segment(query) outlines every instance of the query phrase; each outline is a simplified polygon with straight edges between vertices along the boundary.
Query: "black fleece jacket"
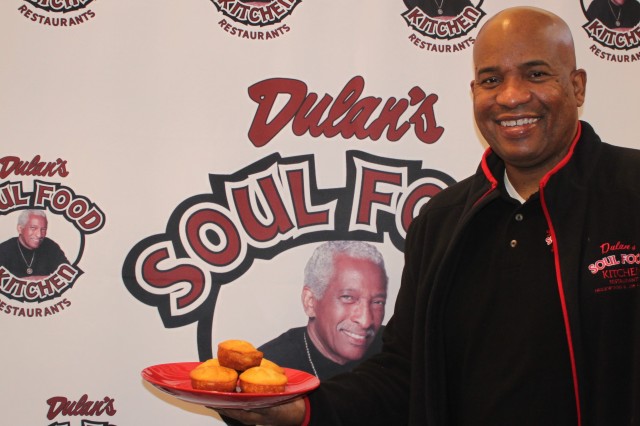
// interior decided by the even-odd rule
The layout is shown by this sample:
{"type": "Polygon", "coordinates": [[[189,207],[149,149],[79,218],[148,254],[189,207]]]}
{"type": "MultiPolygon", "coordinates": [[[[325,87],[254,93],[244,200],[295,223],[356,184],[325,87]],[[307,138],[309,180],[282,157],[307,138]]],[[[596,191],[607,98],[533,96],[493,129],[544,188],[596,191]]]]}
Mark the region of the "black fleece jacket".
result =
{"type": "MultiPolygon", "coordinates": [[[[540,196],[553,243],[557,282],[565,323],[557,326],[565,328],[569,345],[580,425],[640,425],[640,151],[604,144],[587,123],[582,122],[568,154],[540,183],[540,196]]],[[[443,301],[447,294],[455,268],[459,265],[458,246],[469,220],[482,205],[496,198],[505,164],[488,148],[476,174],[445,190],[432,199],[413,221],[406,239],[404,271],[394,313],[386,328],[382,353],[363,363],[355,371],[324,382],[309,396],[311,411],[310,425],[447,425],[446,386],[443,363],[443,301]]]]}

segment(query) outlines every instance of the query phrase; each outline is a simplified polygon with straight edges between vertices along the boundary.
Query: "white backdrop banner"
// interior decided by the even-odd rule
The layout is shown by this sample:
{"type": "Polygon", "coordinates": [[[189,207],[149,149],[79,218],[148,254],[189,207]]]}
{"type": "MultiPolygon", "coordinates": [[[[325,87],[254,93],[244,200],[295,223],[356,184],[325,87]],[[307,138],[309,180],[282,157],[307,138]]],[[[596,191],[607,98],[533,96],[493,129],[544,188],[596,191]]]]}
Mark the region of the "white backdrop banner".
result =
{"type": "MultiPolygon", "coordinates": [[[[309,314],[303,302],[304,267],[314,250],[326,241],[355,240],[369,243],[384,257],[388,285],[381,324],[386,324],[393,311],[403,263],[402,252],[408,226],[415,214],[438,192],[473,173],[486,146],[473,122],[469,82],[473,78],[472,49],[477,31],[490,16],[510,5],[541,6],[565,18],[574,33],[578,63],[589,75],[586,103],[580,114],[606,142],[640,149],[635,123],[639,114],[640,2],[629,0],[615,13],[607,13],[598,0],[551,1],[289,0],[246,1],[236,0],[4,0],[0,6],[0,259],[0,326],[4,351],[0,423],[15,425],[224,425],[217,414],[200,405],[184,402],[148,384],[140,371],[157,364],[201,361],[215,356],[218,341],[243,338],[259,347],[290,329],[306,327],[309,314]],[[33,238],[46,227],[46,246],[22,248],[16,237],[33,238]],[[19,219],[26,210],[44,211],[47,220],[27,214],[28,223],[19,219]]],[[[301,362],[320,355],[307,347],[301,362]]]]}

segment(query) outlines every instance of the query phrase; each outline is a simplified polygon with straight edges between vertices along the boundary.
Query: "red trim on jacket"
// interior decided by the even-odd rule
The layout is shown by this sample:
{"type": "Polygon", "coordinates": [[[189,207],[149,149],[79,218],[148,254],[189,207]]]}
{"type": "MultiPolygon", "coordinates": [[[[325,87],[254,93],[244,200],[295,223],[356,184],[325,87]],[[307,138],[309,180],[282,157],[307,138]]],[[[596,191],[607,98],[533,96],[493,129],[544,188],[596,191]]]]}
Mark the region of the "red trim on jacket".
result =
{"type": "Polygon", "coordinates": [[[481,202],[484,198],[498,187],[499,183],[497,179],[493,175],[487,163],[487,157],[493,153],[492,148],[487,148],[483,154],[481,162],[481,167],[484,174],[486,178],[489,182],[491,186],[484,194],[475,201],[474,206],[481,202]]]}
{"type": "Polygon", "coordinates": [[[544,176],[540,182],[540,199],[543,210],[549,229],[552,240],[558,290],[560,299],[568,345],[576,404],[577,414],[577,425],[581,426],[581,418],[580,395],[578,385],[578,379],[573,342],[566,301],[563,281],[562,280],[556,234],[548,209],[544,195],[544,189],[550,178],[554,174],[565,166],[573,156],[574,149],[581,135],[581,125],[579,122],[575,138],[571,144],[568,152],[562,160],[550,171],[544,176]]]}

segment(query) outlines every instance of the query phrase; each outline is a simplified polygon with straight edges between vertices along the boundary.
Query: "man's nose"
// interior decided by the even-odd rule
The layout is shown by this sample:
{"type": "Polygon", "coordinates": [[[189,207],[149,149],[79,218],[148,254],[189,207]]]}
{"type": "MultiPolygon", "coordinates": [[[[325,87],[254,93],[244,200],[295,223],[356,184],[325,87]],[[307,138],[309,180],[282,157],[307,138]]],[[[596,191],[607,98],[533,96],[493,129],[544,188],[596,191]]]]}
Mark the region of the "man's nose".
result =
{"type": "Polygon", "coordinates": [[[366,328],[370,327],[373,323],[373,315],[369,302],[361,300],[357,304],[354,310],[353,310],[351,319],[362,327],[366,328]]]}
{"type": "Polygon", "coordinates": [[[530,101],[531,99],[531,93],[527,83],[520,78],[506,78],[498,88],[499,92],[496,98],[497,103],[509,108],[515,108],[530,101]]]}

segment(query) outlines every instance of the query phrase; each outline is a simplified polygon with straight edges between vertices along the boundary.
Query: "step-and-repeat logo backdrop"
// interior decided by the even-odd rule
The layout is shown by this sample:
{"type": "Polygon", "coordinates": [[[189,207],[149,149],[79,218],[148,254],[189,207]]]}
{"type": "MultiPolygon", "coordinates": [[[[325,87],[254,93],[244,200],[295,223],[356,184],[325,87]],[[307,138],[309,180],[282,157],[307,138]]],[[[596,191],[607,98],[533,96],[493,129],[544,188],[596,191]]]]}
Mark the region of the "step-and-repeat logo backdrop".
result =
{"type": "Polygon", "coordinates": [[[349,368],[379,348],[379,334],[392,314],[401,274],[404,239],[411,220],[434,195],[473,172],[485,147],[474,125],[471,110],[472,49],[478,29],[496,11],[515,4],[533,4],[560,14],[573,29],[579,65],[589,72],[588,98],[580,117],[591,122],[606,141],[640,149],[640,142],[631,127],[638,115],[640,55],[640,3],[636,0],[509,1],[503,0],[413,0],[339,1],[263,0],[117,1],[97,0],[7,0],[0,7],[0,92],[0,315],[4,352],[2,423],[20,425],[224,424],[216,414],[201,406],[179,401],[144,382],[139,374],[145,367],[164,363],[197,361],[215,357],[217,342],[239,338],[267,348],[285,340],[301,349],[295,366],[323,378],[349,368]],[[333,249],[375,260],[376,272],[336,264],[331,276],[360,276],[345,289],[330,281],[331,291],[348,293],[339,309],[305,287],[320,267],[321,254],[333,249]],[[344,335],[318,345],[305,331],[310,318],[344,335]],[[316,348],[331,344],[332,356],[316,348]],[[309,297],[325,309],[310,309],[309,297]]]}

